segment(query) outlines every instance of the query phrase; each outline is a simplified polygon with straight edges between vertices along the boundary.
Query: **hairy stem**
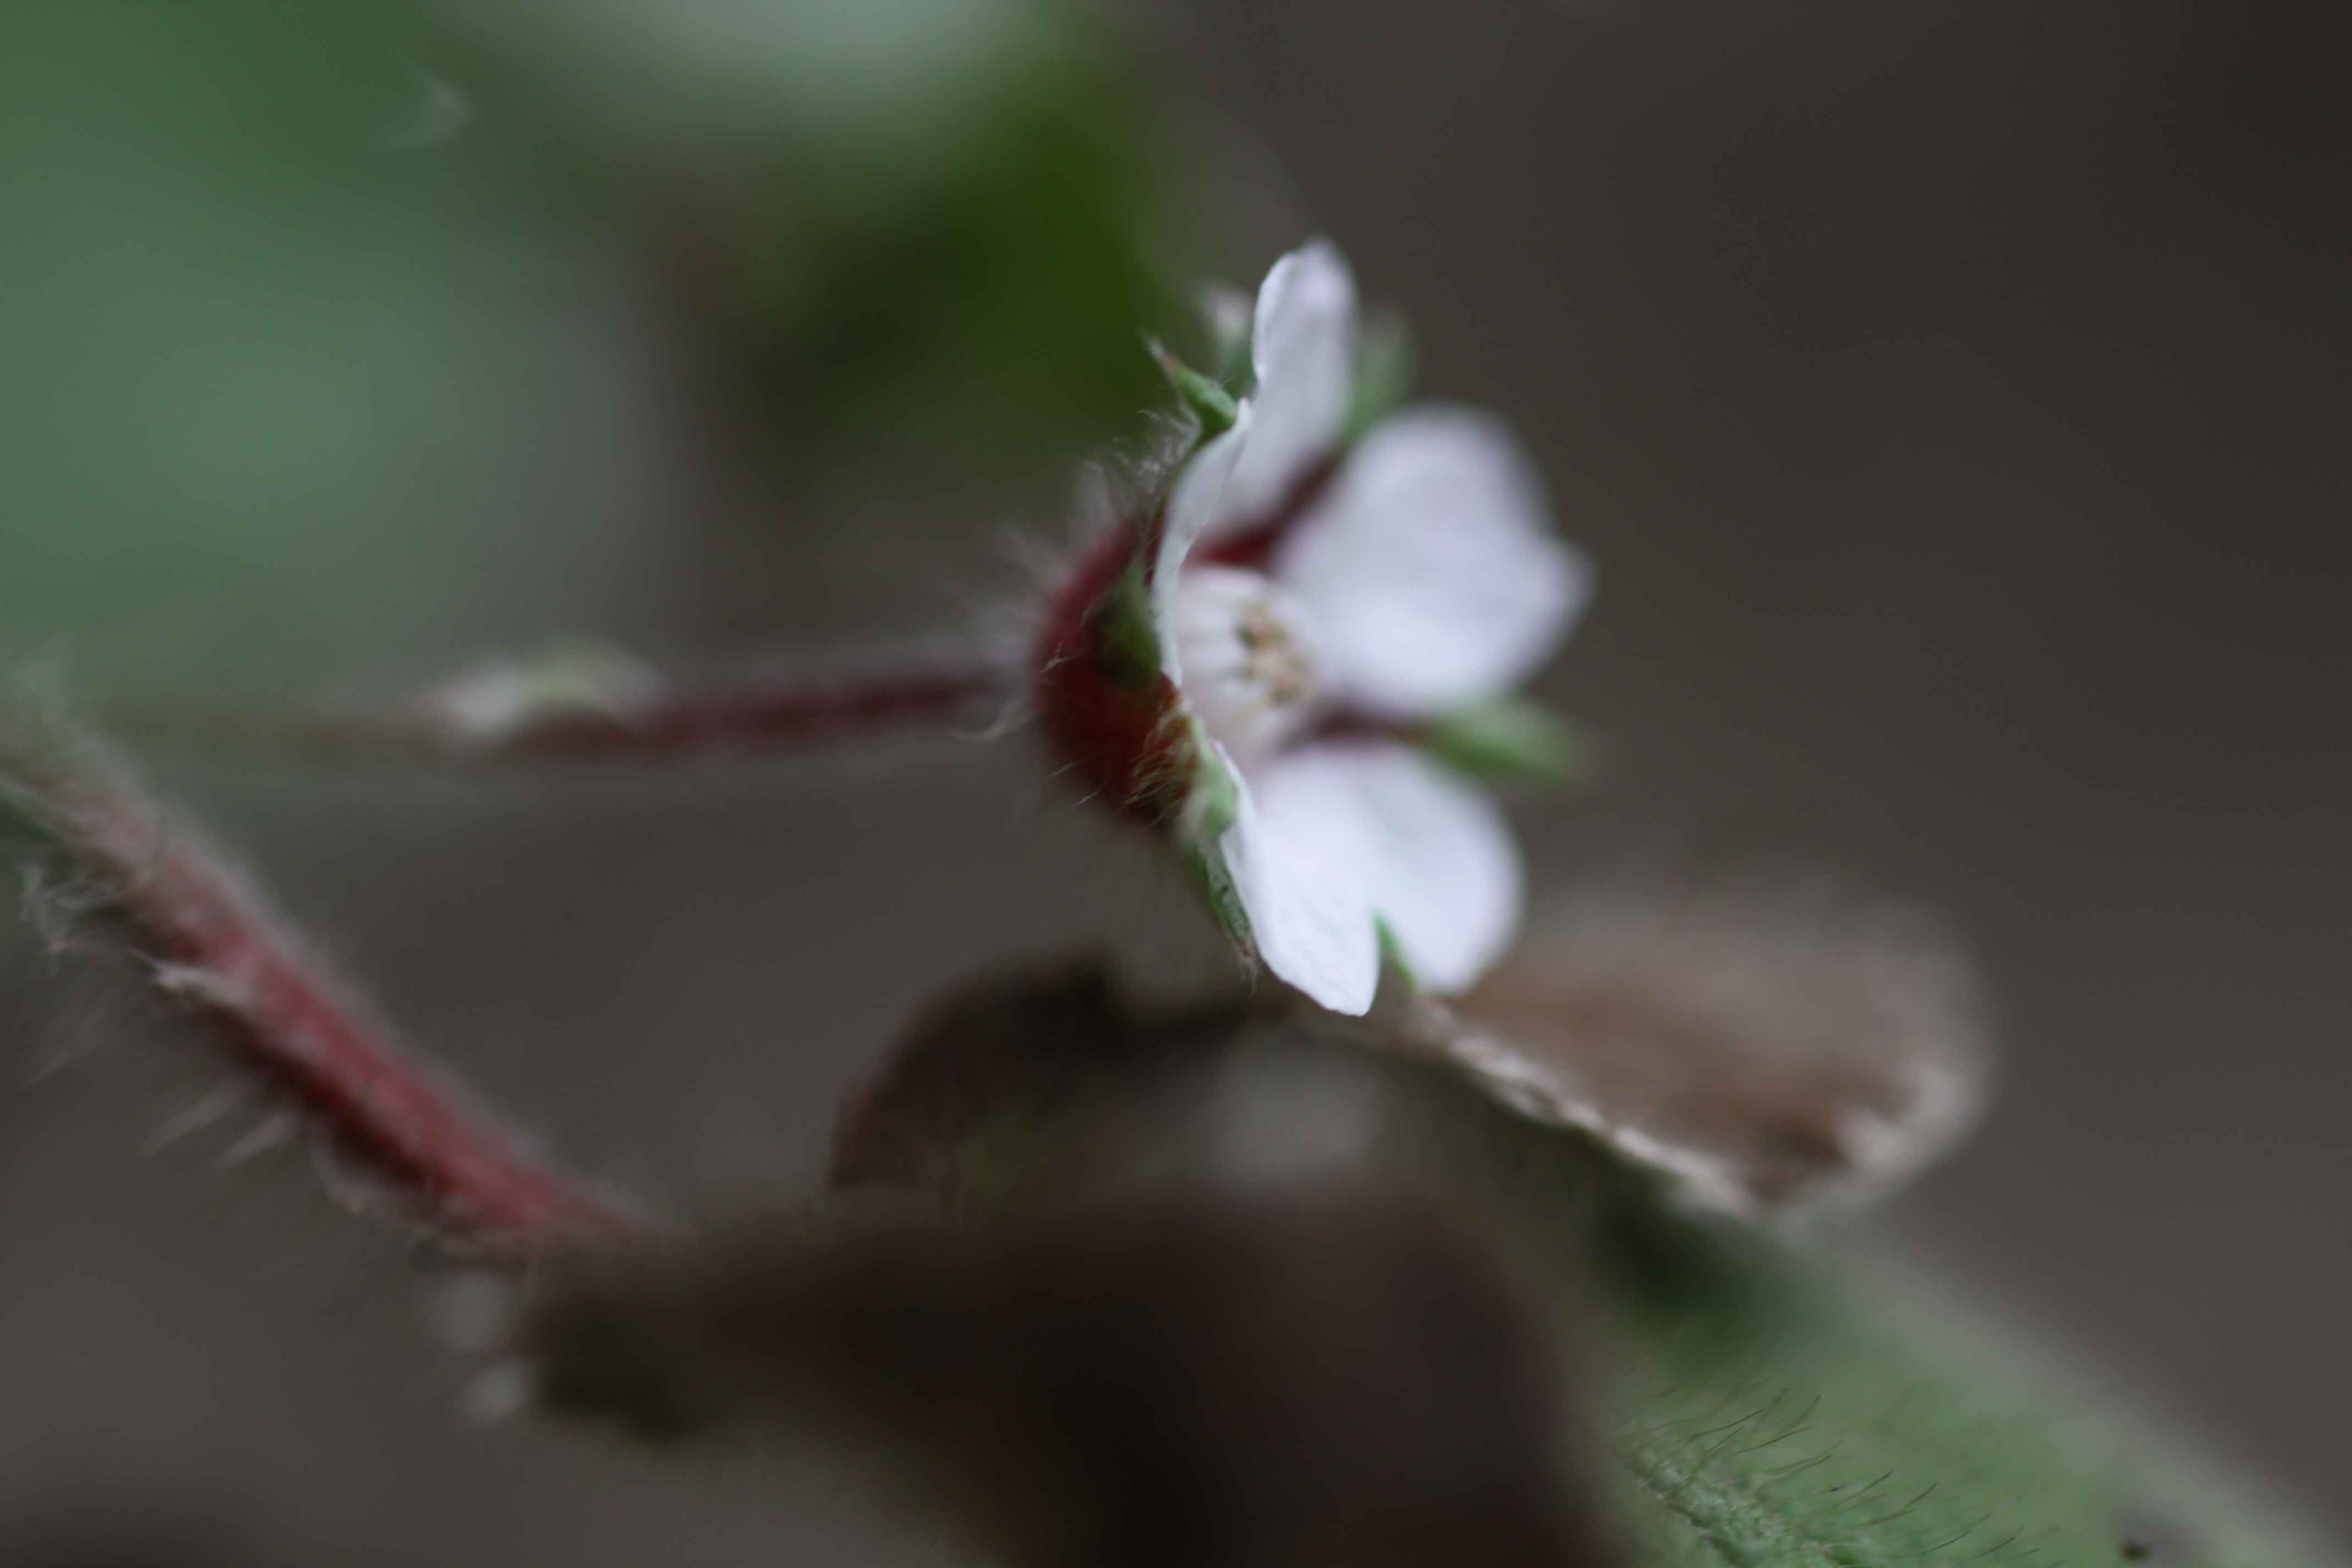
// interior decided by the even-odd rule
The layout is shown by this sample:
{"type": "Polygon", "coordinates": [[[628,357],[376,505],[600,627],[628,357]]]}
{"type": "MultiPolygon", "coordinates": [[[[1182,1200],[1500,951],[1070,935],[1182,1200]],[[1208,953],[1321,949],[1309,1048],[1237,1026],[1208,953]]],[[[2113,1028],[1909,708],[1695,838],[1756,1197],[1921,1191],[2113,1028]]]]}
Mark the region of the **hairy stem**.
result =
{"type": "Polygon", "coordinates": [[[985,721],[1006,703],[1014,685],[1004,670],[971,650],[929,647],[814,668],[765,664],[674,678],[614,654],[582,650],[482,665],[382,709],[346,705],[271,714],[199,702],[136,701],[109,704],[110,721],[147,734],[166,734],[210,744],[350,759],[389,757],[458,765],[667,759],[823,743],[906,723],[985,721]]]}
{"type": "Polygon", "coordinates": [[[45,704],[0,689],[0,806],[13,803],[85,872],[102,878],[152,958],[159,961],[158,982],[210,1013],[234,1047],[307,1103],[338,1142],[393,1181],[449,1242],[495,1253],[525,1253],[552,1243],[617,1239],[646,1228],[631,1212],[539,1162],[510,1134],[415,1059],[352,987],[311,953],[252,879],[142,788],[126,763],[45,704]]]}

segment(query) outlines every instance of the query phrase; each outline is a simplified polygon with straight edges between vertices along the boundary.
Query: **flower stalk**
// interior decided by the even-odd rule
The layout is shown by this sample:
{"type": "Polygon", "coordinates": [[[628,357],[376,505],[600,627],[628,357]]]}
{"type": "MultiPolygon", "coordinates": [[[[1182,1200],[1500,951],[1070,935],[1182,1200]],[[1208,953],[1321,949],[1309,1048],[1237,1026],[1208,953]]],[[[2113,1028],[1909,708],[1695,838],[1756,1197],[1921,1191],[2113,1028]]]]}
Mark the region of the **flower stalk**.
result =
{"type": "Polygon", "coordinates": [[[510,1133],[420,1062],[350,984],[319,960],[247,874],[142,786],[127,764],[45,703],[0,690],[0,804],[13,805],[85,873],[101,879],[157,969],[158,984],[211,1016],[232,1047],[310,1108],[335,1141],[391,1181],[452,1247],[495,1256],[534,1253],[552,1244],[618,1240],[646,1230],[638,1215],[539,1161],[510,1133]]]}
{"type": "Polygon", "coordinates": [[[266,712],[198,701],[120,700],[107,707],[109,721],[129,730],[240,750],[264,750],[334,760],[395,758],[448,766],[667,761],[822,744],[909,724],[986,723],[1007,702],[1012,687],[1004,671],[976,651],[929,646],[816,668],[764,663],[729,672],[672,678],[619,654],[591,648],[561,649],[532,658],[484,664],[386,707],[326,706],[291,712],[266,712]]]}

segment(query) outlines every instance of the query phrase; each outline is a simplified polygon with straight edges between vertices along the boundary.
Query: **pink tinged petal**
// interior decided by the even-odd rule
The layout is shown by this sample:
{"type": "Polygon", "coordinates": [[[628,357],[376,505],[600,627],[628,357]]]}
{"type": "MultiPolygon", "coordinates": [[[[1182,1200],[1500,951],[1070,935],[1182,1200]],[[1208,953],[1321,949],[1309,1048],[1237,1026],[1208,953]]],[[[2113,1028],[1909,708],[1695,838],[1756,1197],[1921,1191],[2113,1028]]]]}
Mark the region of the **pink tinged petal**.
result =
{"type": "Polygon", "coordinates": [[[1345,261],[1329,241],[1317,240],[1284,257],[1270,271],[1257,296],[1251,349],[1257,384],[1251,397],[1257,408],[1255,431],[1242,455],[1216,524],[1220,527],[1263,521],[1307,470],[1338,447],[1352,393],[1357,323],[1355,286],[1345,261]]]}
{"type": "Polygon", "coordinates": [[[1490,415],[1454,406],[1422,405],[1377,426],[1349,454],[1325,498],[1294,527],[1275,555],[1271,574],[1304,603],[1312,619],[1325,677],[1337,699],[1378,714],[1401,717],[1437,714],[1507,690],[1546,658],[1590,597],[1591,572],[1584,556],[1553,533],[1540,479],[1507,428],[1490,415]]]}
{"type": "Polygon", "coordinates": [[[1250,922],[1252,942],[1266,968],[1319,1005],[1341,1015],[1360,1016],[1369,1011],[1378,987],[1381,963],[1377,933],[1364,884],[1353,867],[1323,861],[1313,840],[1300,840],[1267,819],[1237,773],[1240,789],[1236,816],[1218,843],[1236,894],[1250,922]]]}
{"type": "Polygon", "coordinates": [[[1151,581],[1152,617],[1159,634],[1162,668],[1171,679],[1181,682],[1181,673],[1173,634],[1176,586],[1186,560],[1197,541],[1220,513],[1231,477],[1254,426],[1251,404],[1242,403],[1233,426],[1204,444],[1186,460],[1171,488],[1151,581]]]}
{"type": "Polygon", "coordinates": [[[1449,993],[1466,988],[1508,948],[1521,918],[1525,892],[1520,858],[1507,820],[1486,794],[1400,742],[1323,742],[1286,752],[1254,775],[1260,831],[1300,864],[1324,878],[1354,881],[1391,931],[1418,983],[1433,992],[1449,993]]]}

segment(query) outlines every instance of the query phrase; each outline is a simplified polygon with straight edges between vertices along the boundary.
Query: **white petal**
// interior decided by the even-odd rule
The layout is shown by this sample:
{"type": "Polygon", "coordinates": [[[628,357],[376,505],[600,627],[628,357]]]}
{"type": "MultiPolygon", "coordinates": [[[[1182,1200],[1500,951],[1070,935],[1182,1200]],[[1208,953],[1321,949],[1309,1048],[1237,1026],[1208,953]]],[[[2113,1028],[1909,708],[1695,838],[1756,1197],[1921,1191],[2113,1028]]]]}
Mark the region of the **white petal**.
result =
{"type": "Polygon", "coordinates": [[[1267,968],[1324,1007],[1357,1016],[1369,1011],[1378,987],[1380,966],[1378,938],[1363,881],[1353,866],[1327,864],[1316,857],[1316,843],[1297,840],[1267,820],[1253,798],[1250,787],[1235,774],[1240,795],[1236,816],[1218,845],[1251,926],[1253,942],[1267,968]]]}
{"type": "Polygon", "coordinates": [[[1195,542],[1220,514],[1234,467],[1250,437],[1254,423],[1252,405],[1245,401],[1239,405],[1234,425],[1203,445],[1188,458],[1171,488],[1152,575],[1152,617],[1159,634],[1162,668],[1171,680],[1181,680],[1181,668],[1173,636],[1175,591],[1184,563],[1195,542]]]}
{"type": "Polygon", "coordinates": [[[1255,429],[1233,476],[1219,525],[1259,520],[1279,502],[1305,469],[1337,448],[1352,392],[1357,323],[1355,286],[1343,258],[1328,241],[1316,240],[1279,259],[1257,293],[1251,352],[1257,382],[1251,397],[1257,409],[1255,429]]]}
{"type": "Polygon", "coordinates": [[[1487,795],[1400,742],[1319,742],[1285,753],[1255,774],[1257,830],[1320,879],[1358,879],[1373,911],[1386,922],[1418,981],[1432,992],[1449,993],[1466,988],[1507,949],[1521,918],[1524,892],[1520,858],[1507,823],[1487,795]]]}
{"type": "Polygon", "coordinates": [[[1545,658],[1589,598],[1591,572],[1583,556],[1553,533],[1539,479],[1506,427],[1490,415],[1452,406],[1422,405],[1382,421],[1351,450],[1324,500],[1293,527],[1273,561],[1273,575],[1307,605],[1327,679],[1340,699],[1379,713],[1404,716],[1439,712],[1507,690],[1545,658]]]}

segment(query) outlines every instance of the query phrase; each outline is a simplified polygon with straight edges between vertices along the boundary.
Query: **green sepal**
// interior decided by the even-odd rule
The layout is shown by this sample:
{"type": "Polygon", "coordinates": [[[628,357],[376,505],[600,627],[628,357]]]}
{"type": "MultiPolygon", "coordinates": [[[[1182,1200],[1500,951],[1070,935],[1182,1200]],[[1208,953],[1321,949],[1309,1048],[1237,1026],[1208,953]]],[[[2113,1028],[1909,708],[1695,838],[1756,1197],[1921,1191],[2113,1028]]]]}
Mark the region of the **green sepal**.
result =
{"type": "Polygon", "coordinates": [[[1197,718],[1189,721],[1187,736],[1192,752],[1192,765],[1180,822],[1180,833],[1188,843],[1213,843],[1232,826],[1239,812],[1239,788],[1231,773],[1197,718]]]}
{"type": "Polygon", "coordinates": [[[1255,963],[1255,950],[1252,929],[1223,854],[1213,843],[1191,847],[1183,857],[1196,891],[1221,931],[1244,958],[1255,963]]]}
{"type": "Polygon", "coordinates": [[[1106,678],[1125,689],[1143,691],[1160,679],[1162,670],[1161,649],[1151,607],[1143,559],[1140,553],[1106,591],[1090,614],[1096,662],[1106,678]]]}
{"type": "Polygon", "coordinates": [[[1394,976],[1407,993],[1416,994],[1423,989],[1418,978],[1404,953],[1402,945],[1386,918],[1375,915],[1374,921],[1381,962],[1384,974],[1394,976]]]}
{"type": "Polygon", "coordinates": [[[1557,784],[1591,778],[1601,763],[1601,747],[1591,732],[1529,700],[1510,696],[1454,710],[1424,724],[1414,738],[1425,751],[1446,764],[1476,776],[1557,784]]]}
{"type": "Polygon", "coordinates": [[[1201,438],[1204,441],[1231,428],[1238,416],[1238,406],[1234,397],[1216,380],[1192,368],[1157,340],[1149,340],[1148,348],[1177,394],[1199,422],[1201,438]]]}
{"type": "Polygon", "coordinates": [[[1254,956],[1255,947],[1250,923],[1223,852],[1221,840],[1239,815],[1239,788],[1230,772],[1196,720],[1190,724],[1191,770],[1184,798],[1176,818],[1175,834],[1186,865],[1213,919],[1241,952],[1254,956]]]}
{"type": "Polygon", "coordinates": [[[1343,426],[1344,439],[1352,442],[1400,405],[1410,393],[1414,365],[1411,332],[1401,315],[1383,311],[1366,321],[1360,333],[1350,397],[1343,426]]]}

